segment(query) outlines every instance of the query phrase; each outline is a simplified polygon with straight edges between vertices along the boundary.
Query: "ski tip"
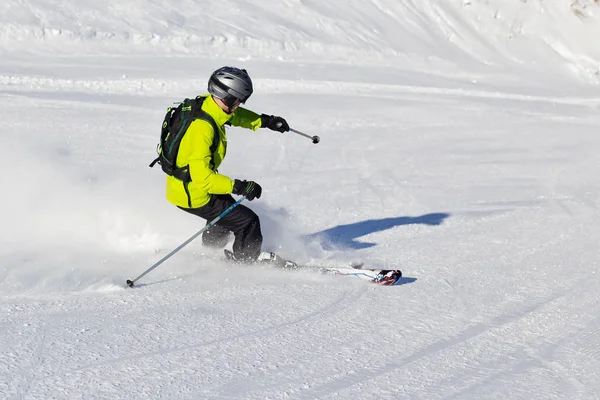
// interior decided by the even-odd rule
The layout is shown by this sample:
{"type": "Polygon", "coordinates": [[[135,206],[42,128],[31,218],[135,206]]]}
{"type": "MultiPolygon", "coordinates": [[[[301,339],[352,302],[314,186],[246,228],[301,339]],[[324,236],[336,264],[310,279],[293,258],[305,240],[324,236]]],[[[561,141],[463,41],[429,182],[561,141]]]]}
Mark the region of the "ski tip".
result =
{"type": "Polygon", "coordinates": [[[128,287],[132,288],[134,286],[134,282],[130,280],[127,280],[126,283],[128,287]]]}
{"type": "Polygon", "coordinates": [[[402,277],[402,272],[399,270],[382,270],[372,282],[378,284],[386,286],[394,286],[402,277]]]}

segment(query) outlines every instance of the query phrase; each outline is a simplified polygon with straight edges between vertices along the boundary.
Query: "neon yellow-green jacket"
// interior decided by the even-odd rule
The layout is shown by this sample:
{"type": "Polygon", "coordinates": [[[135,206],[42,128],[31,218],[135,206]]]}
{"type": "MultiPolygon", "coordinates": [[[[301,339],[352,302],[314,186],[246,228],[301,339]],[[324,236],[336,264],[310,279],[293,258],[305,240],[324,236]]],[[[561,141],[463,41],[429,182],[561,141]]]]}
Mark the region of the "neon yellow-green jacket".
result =
{"type": "Polygon", "coordinates": [[[255,130],[261,127],[261,117],[252,111],[239,107],[231,114],[225,113],[208,94],[201,108],[213,118],[219,128],[220,141],[213,155],[209,150],[213,143],[213,128],[209,122],[199,119],[193,121],[188,128],[181,141],[176,161],[178,168],[188,165],[191,177],[191,182],[184,182],[172,176],[167,176],[166,185],[166,196],[168,201],[177,206],[185,208],[195,208],[200,207],[208,203],[211,194],[228,194],[232,193],[234,181],[228,177],[217,173],[217,169],[222,162],[226,154],[227,140],[224,124],[228,122],[232,125],[255,130]],[[210,164],[212,159],[214,163],[214,170],[210,164]]]}

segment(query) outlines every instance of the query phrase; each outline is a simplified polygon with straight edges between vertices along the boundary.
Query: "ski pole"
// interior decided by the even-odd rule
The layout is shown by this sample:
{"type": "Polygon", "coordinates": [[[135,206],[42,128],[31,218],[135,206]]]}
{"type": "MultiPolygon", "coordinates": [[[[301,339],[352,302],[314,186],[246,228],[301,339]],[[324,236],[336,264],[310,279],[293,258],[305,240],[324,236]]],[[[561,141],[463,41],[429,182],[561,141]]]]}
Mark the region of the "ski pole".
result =
{"type": "Polygon", "coordinates": [[[211,221],[204,227],[164,257],[133,280],[127,280],[126,282],[129,287],[133,287],[134,283],[157,267],[188,244],[205,231],[217,223],[221,219],[230,212],[244,200],[246,199],[246,196],[244,195],[237,201],[219,215],[213,220],[211,221]]]}
{"type": "MultiPolygon", "coordinates": [[[[316,144],[320,142],[320,140],[319,136],[311,136],[309,135],[294,129],[293,128],[289,128],[289,131],[293,132],[302,136],[312,139],[313,144],[316,144]]],[[[284,124],[281,122],[277,122],[276,125],[277,128],[279,128],[284,124]]]]}
{"type": "Polygon", "coordinates": [[[312,139],[313,144],[317,144],[321,141],[320,140],[319,136],[311,136],[302,132],[299,131],[292,128],[290,128],[290,131],[302,136],[312,139]]]}

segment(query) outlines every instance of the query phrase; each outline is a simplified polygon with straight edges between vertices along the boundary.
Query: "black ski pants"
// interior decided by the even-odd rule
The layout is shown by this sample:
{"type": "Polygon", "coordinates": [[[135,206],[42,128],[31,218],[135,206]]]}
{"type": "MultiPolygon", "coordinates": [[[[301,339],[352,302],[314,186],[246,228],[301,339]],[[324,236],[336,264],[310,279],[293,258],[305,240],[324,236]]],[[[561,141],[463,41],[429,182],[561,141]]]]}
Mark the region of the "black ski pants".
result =
{"type": "MultiPolygon", "coordinates": [[[[202,236],[202,241],[204,245],[220,248],[225,247],[228,241],[230,233],[233,232],[235,239],[233,245],[233,251],[235,259],[241,261],[254,261],[260,253],[263,239],[262,237],[259,218],[250,208],[240,204],[233,209],[213,226],[204,232],[202,236]]],[[[228,195],[211,195],[210,201],[206,204],[198,208],[180,208],[187,212],[207,220],[207,224],[236,202],[232,196],[228,195]]]]}

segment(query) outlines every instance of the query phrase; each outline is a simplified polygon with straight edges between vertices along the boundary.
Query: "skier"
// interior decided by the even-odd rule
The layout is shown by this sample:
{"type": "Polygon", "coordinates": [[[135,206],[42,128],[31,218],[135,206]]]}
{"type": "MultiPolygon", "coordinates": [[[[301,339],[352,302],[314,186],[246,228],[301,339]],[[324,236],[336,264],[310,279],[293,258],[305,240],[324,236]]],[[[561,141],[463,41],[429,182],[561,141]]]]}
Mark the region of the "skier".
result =
{"type": "MultiPolygon", "coordinates": [[[[214,120],[214,124],[206,119],[194,119],[189,126],[181,139],[176,159],[176,166],[186,166],[189,173],[187,181],[183,181],[174,176],[167,176],[166,187],[166,197],[172,204],[189,213],[207,220],[211,221],[236,202],[230,194],[245,195],[248,201],[261,198],[262,188],[257,182],[248,180],[232,179],[216,172],[226,154],[227,140],[225,126],[227,124],[253,130],[265,128],[284,133],[290,129],[285,119],[278,116],[259,114],[239,106],[247,101],[253,92],[253,84],[246,70],[226,66],[216,70],[210,77],[208,83],[208,94],[202,96],[201,110],[214,120]]],[[[273,253],[261,252],[262,236],[259,218],[250,208],[239,205],[202,234],[202,244],[220,249],[226,246],[231,232],[234,234],[233,253],[224,250],[228,258],[241,262],[269,261],[278,264],[283,260],[273,253]]]]}

